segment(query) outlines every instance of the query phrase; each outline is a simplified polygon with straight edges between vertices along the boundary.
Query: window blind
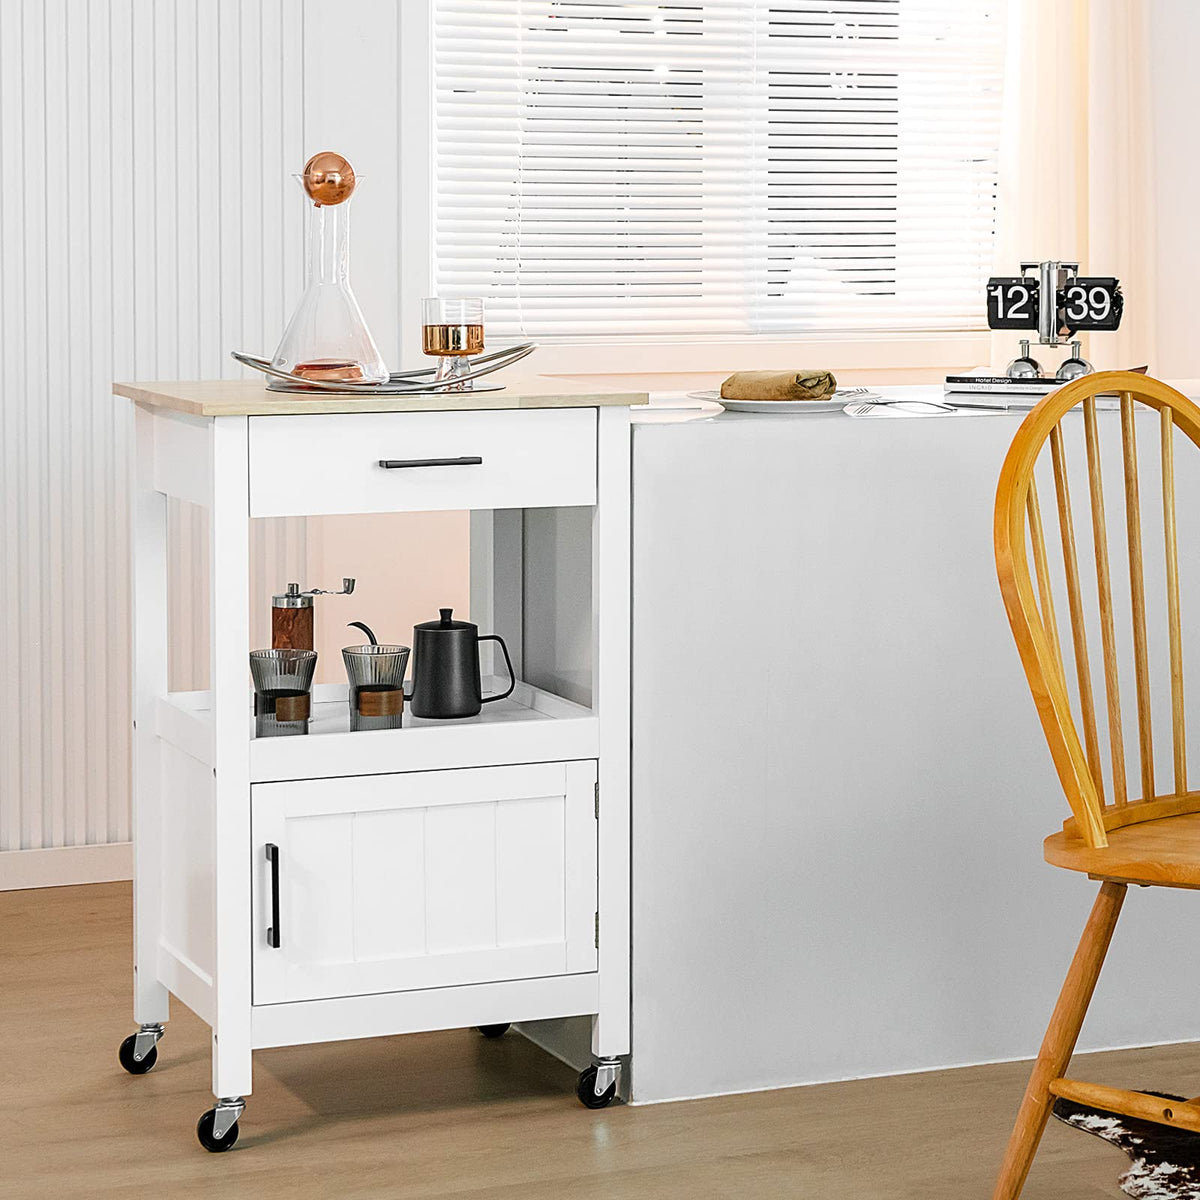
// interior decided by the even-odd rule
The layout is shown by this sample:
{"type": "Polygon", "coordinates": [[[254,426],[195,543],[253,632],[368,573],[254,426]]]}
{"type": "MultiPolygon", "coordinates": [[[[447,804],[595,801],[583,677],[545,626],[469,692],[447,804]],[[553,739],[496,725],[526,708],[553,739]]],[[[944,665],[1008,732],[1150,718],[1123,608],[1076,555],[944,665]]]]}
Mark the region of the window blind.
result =
{"type": "Polygon", "coordinates": [[[689,3],[602,3],[591,0],[433,0],[434,280],[439,295],[483,295],[490,332],[503,336],[826,333],[840,331],[943,331],[981,328],[983,286],[991,261],[1007,21],[1004,0],[700,0],[689,3]]]}

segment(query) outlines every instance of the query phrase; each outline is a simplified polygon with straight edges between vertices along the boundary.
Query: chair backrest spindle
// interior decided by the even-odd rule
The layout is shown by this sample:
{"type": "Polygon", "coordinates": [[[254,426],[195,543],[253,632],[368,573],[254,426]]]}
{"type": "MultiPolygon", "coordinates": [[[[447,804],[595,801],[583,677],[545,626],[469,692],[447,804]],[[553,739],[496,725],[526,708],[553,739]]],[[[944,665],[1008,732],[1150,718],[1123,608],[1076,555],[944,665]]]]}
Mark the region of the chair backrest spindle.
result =
{"type": "Polygon", "coordinates": [[[1053,598],[1043,527],[1035,482],[1031,477],[1027,503],[1031,546],[1033,550],[1041,614],[1049,643],[1060,672],[1064,670],[1053,598]]]}
{"type": "Polygon", "coordinates": [[[1053,759],[1074,815],[1067,827],[1094,849],[1107,846],[1107,831],[1144,820],[1200,810],[1200,792],[1188,794],[1180,579],[1176,503],[1175,430],[1200,449],[1200,407],[1163,382],[1129,372],[1104,372],[1066,384],[1042,400],[1023,422],[1006,457],[997,493],[995,531],[997,565],[1004,602],[1053,759]],[[1172,732],[1173,795],[1156,795],[1152,709],[1152,667],[1140,487],[1136,412],[1139,404],[1158,411],[1172,732]],[[1096,396],[1119,395],[1123,495],[1128,569],[1133,676],[1135,682],[1140,795],[1131,799],[1127,782],[1118,646],[1096,396]],[[1081,406],[1097,604],[1089,611],[1076,547],[1063,418],[1081,406]],[[1059,631],[1055,608],[1049,531],[1038,501],[1033,469],[1048,442],[1052,466],[1062,558],[1060,579],[1066,589],[1079,718],[1077,727],[1067,682],[1066,643],[1059,631]],[[1111,792],[1107,802],[1086,625],[1098,617],[1103,670],[1111,792]]]}
{"type": "Polygon", "coordinates": [[[1120,412],[1131,600],[1142,797],[1155,796],[1149,669],[1147,650],[1146,621],[1141,522],[1133,397],[1125,391],[1120,397],[1120,412]]]}
{"type": "Polygon", "coordinates": [[[1099,601],[1110,754],[1114,803],[1119,807],[1127,804],[1127,790],[1117,656],[1113,615],[1111,579],[1099,444],[1094,393],[1084,399],[1083,407],[1092,517],[1093,539],[1099,601]]]}
{"type": "Polygon", "coordinates": [[[1094,697],[1093,693],[1072,514],[1061,427],[1055,423],[1049,434],[1059,514],[1059,521],[1073,642],[1073,647],[1081,712],[1083,719],[1087,762],[1102,804],[1104,796],[1094,697]]]}
{"type": "Polygon", "coordinates": [[[1160,414],[1160,443],[1166,570],[1172,714],[1174,785],[1177,794],[1187,792],[1186,743],[1183,680],[1182,642],[1175,501],[1174,450],[1174,423],[1172,409],[1164,407],[1160,414]]]}

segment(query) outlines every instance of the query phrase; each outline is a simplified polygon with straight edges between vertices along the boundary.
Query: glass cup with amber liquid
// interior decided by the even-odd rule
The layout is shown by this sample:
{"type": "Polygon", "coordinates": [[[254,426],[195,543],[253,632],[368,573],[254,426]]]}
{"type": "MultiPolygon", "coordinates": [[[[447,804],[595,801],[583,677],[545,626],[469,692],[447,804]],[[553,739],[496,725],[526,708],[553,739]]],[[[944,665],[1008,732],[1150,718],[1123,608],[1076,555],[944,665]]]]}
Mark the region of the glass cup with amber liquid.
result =
{"type": "Polygon", "coordinates": [[[478,298],[462,299],[425,298],[422,303],[424,353],[439,358],[434,382],[460,381],[445,390],[470,390],[471,380],[462,378],[469,370],[468,357],[482,353],[484,346],[483,300],[478,298]]]}

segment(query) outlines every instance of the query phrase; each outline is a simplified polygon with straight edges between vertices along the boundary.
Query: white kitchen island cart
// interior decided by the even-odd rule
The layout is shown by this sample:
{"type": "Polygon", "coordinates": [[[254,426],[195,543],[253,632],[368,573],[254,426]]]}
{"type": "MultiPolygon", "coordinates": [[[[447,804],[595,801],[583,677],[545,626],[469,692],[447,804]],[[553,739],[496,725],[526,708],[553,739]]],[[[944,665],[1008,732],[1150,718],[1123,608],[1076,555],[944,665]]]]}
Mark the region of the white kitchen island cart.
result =
{"type": "Polygon", "coordinates": [[[197,1136],[209,1151],[232,1147],[252,1084],[252,1052],[259,1048],[467,1026],[495,1035],[512,1022],[591,1015],[593,1062],[581,1075],[577,1094],[591,1108],[612,1100],[629,1042],[629,715],[630,405],[645,403],[645,393],[596,394],[536,377],[495,392],[380,398],[274,393],[253,382],[116,384],[115,393],[134,402],[134,1018],[140,1029],[121,1044],[121,1065],[136,1075],[153,1067],[172,993],[211,1026],[214,1106],[200,1117],[197,1136]],[[345,685],[317,685],[307,737],[255,738],[248,661],[251,604],[268,604],[269,596],[251,596],[250,522],[266,517],[438,510],[471,509],[471,617],[508,642],[518,682],[513,695],[462,721],[405,720],[403,729],[350,732],[345,685]],[[167,497],[202,505],[210,516],[210,689],[187,693],[168,691],[167,497]]]}

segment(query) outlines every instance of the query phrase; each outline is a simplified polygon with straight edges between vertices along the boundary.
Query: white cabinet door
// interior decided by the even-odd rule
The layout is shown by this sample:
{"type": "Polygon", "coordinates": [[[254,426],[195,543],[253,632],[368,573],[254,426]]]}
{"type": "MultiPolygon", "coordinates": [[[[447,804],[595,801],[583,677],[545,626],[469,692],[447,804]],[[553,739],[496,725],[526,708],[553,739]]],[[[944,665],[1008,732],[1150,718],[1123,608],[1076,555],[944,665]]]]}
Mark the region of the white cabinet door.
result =
{"type": "Polygon", "coordinates": [[[595,762],[582,761],[259,784],[252,788],[254,859],[254,1003],[263,1004],[595,971],[596,887],[595,762]]]}

